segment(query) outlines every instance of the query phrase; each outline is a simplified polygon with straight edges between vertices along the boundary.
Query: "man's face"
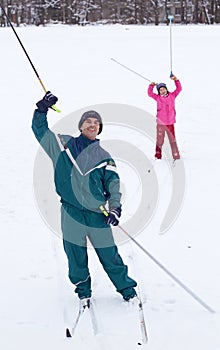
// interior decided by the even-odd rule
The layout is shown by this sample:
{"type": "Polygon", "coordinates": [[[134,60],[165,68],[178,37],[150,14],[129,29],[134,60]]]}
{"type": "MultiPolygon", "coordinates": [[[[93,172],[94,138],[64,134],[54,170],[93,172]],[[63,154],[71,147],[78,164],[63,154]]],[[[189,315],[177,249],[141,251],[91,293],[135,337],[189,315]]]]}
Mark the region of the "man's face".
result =
{"type": "Polygon", "coordinates": [[[82,134],[86,137],[91,140],[95,140],[97,135],[98,134],[100,125],[99,122],[96,118],[87,118],[83,123],[81,127],[82,134]]]}

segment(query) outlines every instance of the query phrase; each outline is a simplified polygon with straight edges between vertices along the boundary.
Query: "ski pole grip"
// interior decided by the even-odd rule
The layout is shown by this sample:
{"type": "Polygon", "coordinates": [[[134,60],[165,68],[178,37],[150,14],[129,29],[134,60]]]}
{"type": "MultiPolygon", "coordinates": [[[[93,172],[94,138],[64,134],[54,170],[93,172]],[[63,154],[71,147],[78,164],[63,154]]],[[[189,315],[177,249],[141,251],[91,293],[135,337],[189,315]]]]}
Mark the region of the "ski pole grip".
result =
{"type": "Polygon", "coordinates": [[[109,216],[109,215],[104,206],[102,205],[100,205],[99,208],[103,214],[107,217],[109,216]]]}
{"type": "MultiPolygon", "coordinates": [[[[43,88],[44,92],[47,93],[47,90],[39,76],[38,75],[38,79],[40,83],[43,88]]],[[[60,111],[55,105],[52,105],[51,108],[55,111],[59,113],[61,113],[61,109],[60,111]]]]}
{"type": "Polygon", "coordinates": [[[61,109],[60,111],[55,105],[52,105],[51,108],[55,111],[59,113],[61,113],[61,109]]]}
{"type": "Polygon", "coordinates": [[[170,21],[171,22],[173,20],[174,16],[173,15],[169,15],[168,18],[170,21]]]}

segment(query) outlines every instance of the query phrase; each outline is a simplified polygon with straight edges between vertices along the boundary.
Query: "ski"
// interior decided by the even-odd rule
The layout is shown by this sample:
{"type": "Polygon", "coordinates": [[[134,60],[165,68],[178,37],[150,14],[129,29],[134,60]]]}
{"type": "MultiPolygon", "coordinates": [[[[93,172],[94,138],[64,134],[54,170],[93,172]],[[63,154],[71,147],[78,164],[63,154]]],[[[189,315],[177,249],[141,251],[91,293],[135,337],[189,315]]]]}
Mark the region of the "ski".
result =
{"type": "Polygon", "coordinates": [[[94,335],[97,335],[98,333],[98,325],[96,316],[94,308],[94,303],[90,302],[89,311],[92,327],[94,335]]]}
{"type": "MultiPolygon", "coordinates": [[[[80,320],[85,312],[89,312],[93,332],[94,336],[98,334],[98,327],[97,320],[94,308],[94,306],[90,299],[85,299],[85,300],[79,302],[79,308],[78,313],[76,319],[72,328],[66,328],[66,336],[67,338],[71,338],[73,337],[80,320]]],[[[138,307],[139,321],[142,340],[142,342],[139,342],[138,345],[146,344],[148,341],[148,337],[145,320],[142,301],[141,300],[140,296],[136,296],[134,299],[135,303],[138,307]]]]}
{"type": "Polygon", "coordinates": [[[84,312],[86,307],[88,307],[88,304],[87,306],[85,305],[83,306],[81,302],[79,305],[79,307],[78,314],[76,318],[75,322],[72,328],[71,329],[67,328],[66,329],[66,337],[69,338],[73,336],[76,328],[84,312]]]}
{"type": "Polygon", "coordinates": [[[138,319],[138,327],[140,330],[141,338],[142,338],[140,342],[136,343],[139,345],[142,345],[147,344],[148,340],[148,336],[145,319],[144,315],[143,304],[141,298],[138,293],[134,298],[130,299],[128,303],[132,305],[132,306],[136,308],[138,319]]]}
{"type": "Polygon", "coordinates": [[[148,336],[147,332],[145,319],[144,315],[143,306],[140,296],[137,296],[138,305],[139,317],[140,326],[142,338],[142,344],[140,343],[138,343],[139,345],[146,344],[148,341],[148,336]]]}
{"type": "Polygon", "coordinates": [[[95,335],[98,333],[98,329],[96,317],[92,302],[91,301],[89,297],[88,299],[80,300],[78,313],[76,319],[72,328],[66,328],[66,337],[69,338],[73,337],[73,336],[81,318],[85,311],[87,309],[90,315],[91,322],[94,335],[95,335]]]}

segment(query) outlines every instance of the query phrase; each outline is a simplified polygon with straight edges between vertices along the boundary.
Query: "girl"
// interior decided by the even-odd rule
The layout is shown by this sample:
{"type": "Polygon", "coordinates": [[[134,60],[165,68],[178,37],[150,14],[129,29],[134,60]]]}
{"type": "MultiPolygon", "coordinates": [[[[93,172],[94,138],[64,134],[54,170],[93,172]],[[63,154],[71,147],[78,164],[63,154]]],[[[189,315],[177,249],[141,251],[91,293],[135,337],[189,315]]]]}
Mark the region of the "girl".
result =
{"type": "Polygon", "coordinates": [[[176,122],[175,99],[182,89],[180,81],[172,74],[171,79],[175,82],[176,88],[173,92],[169,92],[165,83],[161,83],[157,84],[153,82],[149,85],[148,90],[148,95],[154,99],[157,103],[157,112],[156,118],[157,125],[156,146],[156,150],[155,157],[160,160],[162,156],[162,147],[164,142],[165,132],[166,132],[171,146],[172,154],[174,160],[180,159],[180,156],[176,141],[175,134],[174,123],[176,122]],[[158,94],[153,93],[154,85],[157,88],[158,94]]]}

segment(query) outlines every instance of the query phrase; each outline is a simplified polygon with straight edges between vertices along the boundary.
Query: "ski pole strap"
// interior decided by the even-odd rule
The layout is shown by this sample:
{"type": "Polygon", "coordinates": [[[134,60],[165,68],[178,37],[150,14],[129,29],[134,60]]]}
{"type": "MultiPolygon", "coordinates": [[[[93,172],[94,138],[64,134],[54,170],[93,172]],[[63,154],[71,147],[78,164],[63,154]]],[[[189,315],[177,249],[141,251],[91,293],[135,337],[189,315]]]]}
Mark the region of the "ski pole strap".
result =
{"type": "Polygon", "coordinates": [[[99,208],[106,217],[110,216],[109,215],[104,206],[105,205],[100,205],[99,208]]]}

